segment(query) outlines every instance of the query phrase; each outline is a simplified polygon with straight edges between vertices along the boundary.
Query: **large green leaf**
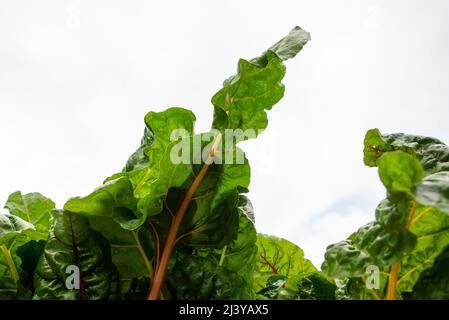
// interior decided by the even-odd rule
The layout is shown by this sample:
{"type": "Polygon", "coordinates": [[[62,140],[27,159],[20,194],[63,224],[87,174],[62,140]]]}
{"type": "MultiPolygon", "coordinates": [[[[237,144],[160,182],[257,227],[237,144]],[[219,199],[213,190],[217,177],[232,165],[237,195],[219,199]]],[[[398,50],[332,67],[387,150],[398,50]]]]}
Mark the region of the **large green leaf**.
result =
{"type": "Polygon", "coordinates": [[[137,200],[134,198],[132,185],[128,178],[123,176],[113,180],[109,181],[95,190],[90,194],[84,197],[77,197],[69,199],[64,206],[64,210],[76,213],[98,216],[111,217],[125,229],[133,230],[142,225],[146,217],[138,214],[137,207],[137,200]]]}
{"type": "Polygon", "coordinates": [[[449,300],[449,245],[438,257],[432,267],[422,272],[415,286],[411,295],[412,299],[420,300],[424,299],[439,300],[449,300]]]}
{"type": "Polygon", "coordinates": [[[241,286],[240,293],[242,299],[252,299],[255,297],[254,284],[254,279],[255,263],[257,255],[257,233],[253,222],[249,217],[254,218],[254,212],[250,201],[245,195],[240,195],[239,206],[239,222],[237,238],[226,245],[221,249],[216,249],[202,250],[198,252],[199,255],[211,258],[218,262],[219,265],[231,272],[239,274],[241,278],[241,286]]]}
{"type": "Polygon", "coordinates": [[[118,273],[111,260],[110,246],[105,238],[99,233],[91,229],[87,218],[73,213],[61,211],[54,211],[55,220],[50,232],[50,236],[36,269],[34,280],[35,292],[33,299],[113,299],[118,297],[119,290],[118,273]],[[74,289],[67,285],[69,276],[73,276],[74,289]],[[72,267],[79,270],[79,279],[76,272],[70,273],[68,267],[72,267]],[[76,288],[76,281],[80,282],[76,288]]]}
{"type": "Polygon", "coordinates": [[[29,234],[34,231],[34,226],[18,217],[11,215],[0,214],[0,300],[6,299],[29,298],[31,293],[25,289],[24,282],[24,274],[21,266],[22,260],[17,253],[18,248],[19,248],[30,240],[29,234]]]}
{"type": "MultiPolygon", "coordinates": [[[[196,191],[190,208],[196,208],[186,214],[183,227],[180,233],[189,235],[183,239],[184,243],[191,246],[200,247],[222,247],[237,238],[239,225],[239,206],[240,192],[246,192],[250,181],[250,168],[247,160],[245,157],[243,164],[235,163],[212,164],[209,169],[199,188],[196,191]]],[[[235,147],[234,152],[234,160],[237,152],[244,152],[235,147]]]]}
{"type": "Polygon", "coordinates": [[[191,256],[187,256],[177,262],[173,270],[173,277],[176,295],[177,299],[201,300],[210,299],[216,299],[223,300],[248,298],[245,290],[244,279],[237,273],[217,264],[217,261],[209,257],[191,256]]]}
{"type": "Polygon", "coordinates": [[[358,277],[365,273],[366,267],[374,264],[374,258],[372,257],[366,252],[354,245],[352,241],[348,239],[349,240],[344,240],[334,244],[329,245],[326,250],[325,256],[325,260],[322,265],[321,268],[327,275],[333,278],[343,279],[349,277],[358,277]]]}
{"type": "Polygon", "coordinates": [[[330,279],[321,272],[316,272],[303,276],[298,283],[298,291],[297,298],[300,300],[336,300],[335,293],[337,289],[335,284],[332,279],[330,279]]]}
{"type": "MultiPolygon", "coordinates": [[[[240,148],[235,147],[223,151],[221,159],[222,163],[210,163],[206,173],[199,186],[195,191],[186,211],[183,222],[178,234],[181,243],[201,248],[222,247],[237,237],[239,215],[238,206],[240,192],[246,192],[250,179],[250,170],[248,162],[240,148]],[[238,155],[242,155],[242,163],[235,161],[226,161],[237,159],[238,155]]],[[[170,224],[170,218],[174,216],[180,207],[189,186],[191,186],[195,178],[205,164],[203,158],[201,164],[173,164],[170,160],[170,150],[167,150],[164,156],[167,160],[161,161],[159,178],[153,182],[150,188],[151,192],[138,202],[138,210],[143,213],[157,226],[160,238],[164,239],[170,224]]],[[[202,153],[210,147],[210,143],[214,136],[209,133],[192,137],[187,141],[189,145],[193,144],[192,140],[203,142],[198,150],[202,153]]]]}
{"type": "Polygon", "coordinates": [[[89,220],[91,228],[101,233],[107,239],[110,244],[111,249],[112,263],[116,266],[119,273],[121,296],[125,298],[143,299],[147,292],[150,280],[153,274],[153,266],[154,244],[151,231],[145,226],[133,231],[124,229],[110,217],[102,216],[89,216],[89,220]]]}
{"type": "Polygon", "coordinates": [[[432,266],[436,259],[449,244],[449,215],[439,210],[435,207],[420,205],[415,212],[415,216],[410,227],[410,231],[417,237],[417,243],[413,251],[402,260],[399,272],[397,285],[398,293],[411,292],[421,273],[432,266]]]}
{"type": "Polygon", "coordinates": [[[36,231],[42,234],[42,238],[46,239],[51,223],[51,212],[55,207],[55,203],[51,200],[38,193],[33,193],[23,194],[19,191],[13,193],[9,196],[5,206],[11,214],[19,217],[35,226],[36,231]]]}
{"type": "Polygon", "coordinates": [[[157,167],[167,159],[163,157],[170,145],[173,145],[173,141],[178,141],[180,137],[193,135],[194,131],[195,115],[189,110],[181,108],[170,108],[161,112],[148,112],[145,118],[146,129],[139,148],[128,160],[127,164],[123,172],[130,180],[133,186],[135,195],[141,197],[145,196],[150,192],[149,187],[154,180],[159,178],[159,173],[161,170],[157,167]]]}
{"type": "Polygon", "coordinates": [[[449,214],[449,171],[435,173],[428,176],[419,184],[415,193],[416,200],[421,203],[427,205],[432,206],[441,210],[449,214]]]}
{"type": "MultiPolygon", "coordinates": [[[[296,289],[298,279],[304,275],[317,271],[311,262],[305,258],[303,250],[294,244],[287,240],[273,236],[269,236],[262,234],[257,235],[258,256],[256,262],[255,286],[258,291],[271,284],[269,280],[272,276],[281,277],[284,282],[281,287],[286,286],[296,289]]],[[[275,281],[280,280],[277,277],[275,281]]]]}
{"type": "Polygon", "coordinates": [[[37,261],[42,253],[44,244],[48,236],[51,218],[50,212],[55,206],[54,202],[38,193],[31,193],[23,195],[19,190],[9,196],[5,206],[9,211],[11,215],[0,215],[0,299],[23,298],[31,299],[32,289],[32,278],[37,261]]]}
{"type": "Polygon", "coordinates": [[[439,140],[434,138],[400,133],[382,135],[378,129],[371,129],[366,134],[364,142],[364,160],[365,164],[372,167],[377,165],[377,159],[384,153],[398,150],[413,154],[420,160],[427,174],[443,171],[449,171],[449,147],[439,140]]]}
{"type": "MultiPolygon", "coordinates": [[[[285,67],[282,61],[294,57],[310,39],[310,34],[296,26],[287,36],[279,41],[259,57],[248,61],[241,58],[238,63],[238,73],[224,81],[223,88],[214,95],[211,102],[215,106],[213,127],[222,131],[225,129],[240,129],[245,130],[250,129],[255,130],[253,138],[258,134],[258,130],[265,129],[267,125],[267,116],[265,110],[269,110],[283,97],[285,89],[281,81],[285,74],[285,67]]],[[[246,140],[252,136],[247,136],[246,140]]]]}
{"type": "Polygon", "coordinates": [[[367,280],[366,276],[346,278],[342,279],[336,279],[337,290],[335,292],[335,296],[337,300],[378,300],[383,299],[388,280],[388,273],[382,270],[379,274],[379,289],[374,288],[370,289],[367,285],[367,280]]]}
{"type": "Polygon", "coordinates": [[[416,185],[421,182],[424,176],[424,171],[419,161],[412,156],[402,152],[397,151],[383,154],[378,160],[377,163],[379,170],[379,175],[381,180],[389,193],[398,193],[396,192],[405,193],[411,195],[416,185]]]}
{"type": "Polygon", "coordinates": [[[298,275],[289,279],[285,276],[281,275],[274,275],[268,278],[266,287],[259,291],[257,298],[275,300],[334,300],[336,299],[335,295],[337,288],[333,280],[327,277],[322,272],[314,271],[309,273],[298,275]]]}
{"type": "MultiPolygon", "coordinates": [[[[123,296],[129,295],[132,288],[132,283],[138,281],[145,283],[149,286],[149,280],[153,274],[153,263],[150,255],[154,247],[151,233],[146,226],[135,228],[135,226],[143,223],[145,218],[137,217],[136,200],[133,196],[131,184],[126,177],[121,177],[117,179],[110,181],[89,195],[83,198],[73,198],[68,201],[64,207],[68,211],[84,215],[88,217],[92,228],[102,234],[109,241],[111,248],[112,261],[118,269],[121,286],[121,291],[123,296]]],[[[141,292],[139,297],[143,298],[146,292],[141,292]]],[[[135,297],[138,293],[133,294],[135,297]]]]}

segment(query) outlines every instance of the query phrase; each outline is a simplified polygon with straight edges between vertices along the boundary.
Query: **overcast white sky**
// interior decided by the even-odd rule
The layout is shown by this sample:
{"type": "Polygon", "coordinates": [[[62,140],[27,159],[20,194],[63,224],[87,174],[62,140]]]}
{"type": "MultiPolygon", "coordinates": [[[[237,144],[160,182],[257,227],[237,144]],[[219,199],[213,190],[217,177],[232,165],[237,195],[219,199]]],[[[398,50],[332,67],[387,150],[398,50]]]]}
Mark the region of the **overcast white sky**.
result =
{"type": "Polygon", "coordinates": [[[269,114],[270,124],[265,133],[245,146],[253,169],[251,191],[259,231],[284,237],[300,245],[317,266],[321,264],[326,246],[344,238],[361,225],[373,219],[375,207],[385,194],[375,170],[364,167],[362,159],[363,137],[367,129],[378,127],[384,132],[403,132],[435,136],[449,143],[449,1],[374,0],[288,1],[198,1],[12,1],[0,0],[0,200],[3,204],[10,193],[19,190],[26,192],[39,191],[62,206],[68,197],[87,194],[101,183],[105,177],[120,170],[128,157],[138,146],[144,125],[145,112],[175,106],[191,108],[198,117],[197,132],[208,130],[212,117],[211,96],[221,88],[222,80],[235,73],[238,57],[253,58],[297,25],[311,32],[312,40],[296,59],[287,61],[286,96],[269,114]]]}

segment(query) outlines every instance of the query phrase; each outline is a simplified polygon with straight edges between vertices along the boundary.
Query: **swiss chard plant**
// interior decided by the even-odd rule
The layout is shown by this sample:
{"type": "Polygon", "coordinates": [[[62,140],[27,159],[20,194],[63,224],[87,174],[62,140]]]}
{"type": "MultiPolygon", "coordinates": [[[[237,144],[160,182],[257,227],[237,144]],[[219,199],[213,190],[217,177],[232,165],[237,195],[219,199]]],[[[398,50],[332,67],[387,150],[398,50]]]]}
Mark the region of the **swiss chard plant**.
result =
{"type": "Polygon", "coordinates": [[[436,139],[401,134],[383,135],[377,130],[369,130],[365,139],[365,164],[378,168],[380,178],[387,191],[386,199],[379,204],[374,221],[361,228],[346,240],[328,247],[321,272],[304,256],[304,252],[296,245],[284,239],[257,233],[253,206],[246,194],[250,184],[250,165],[244,153],[238,146],[239,142],[255,138],[268,126],[267,113],[284,95],[285,60],[295,57],[311,37],[306,31],[296,26],[290,33],[256,58],[249,60],[239,59],[237,73],[224,81],[223,86],[212,98],[213,121],[209,132],[194,133],[196,116],[185,108],[170,108],[162,112],[149,112],[145,117],[145,127],[139,147],[127,160],[122,170],[107,177],[101,185],[89,194],[69,199],[59,211],[51,200],[38,193],[23,194],[19,191],[10,195],[5,206],[9,213],[0,215],[0,299],[268,299],[291,300],[314,299],[449,299],[449,148],[436,139]]]}
{"type": "Polygon", "coordinates": [[[367,166],[378,168],[379,176],[386,190],[386,198],[380,202],[375,211],[375,220],[363,226],[347,239],[328,247],[322,269],[329,276],[335,279],[338,286],[336,293],[337,297],[344,299],[449,299],[449,271],[447,258],[449,249],[449,147],[437,139],[413,135],[397,134],[382,135],[377,128],[367,132],[364,144],[364,161],[367,166]],[[376,272],[376,279],[371,278],[376,272]]]}
{"type": "Polygon", "coordinates": [[[249,60],[239,59],[237,73],[224,81],[223,86],[212,98],[214,116],[210,131],[198,134],[194,131],[195,115],[185,108],[170,108],[162,112],[149,112],[145,117],[145,127],[140,146],[128,159],[123,170],[108,177],[101,186],[84,196],[69,199],[61,210],[56,210],[52,201],[37,193],[23,195],[18,192],[11,195],[5,207],[10,211],[10,215],[1,215],[0,226],[0,292],[2,298],[65,299],[215,299],[299,298],[298,284],[302,279],[310,297],[315,297],[314,278],[331,286],[333,281],[320,274],[297,246],[285,240],[256,233],[254,212],[250,201],[245,195],[250,183],[250,166],[242,150],[237,147],[238,142],[257,137],[267,126],[267,112],[284,96],[284,86],[281,82],[285,73],[284,61],[296,56],[309,39],[309,34],[297,26],[286,36],[256,58],[249,60]]]}

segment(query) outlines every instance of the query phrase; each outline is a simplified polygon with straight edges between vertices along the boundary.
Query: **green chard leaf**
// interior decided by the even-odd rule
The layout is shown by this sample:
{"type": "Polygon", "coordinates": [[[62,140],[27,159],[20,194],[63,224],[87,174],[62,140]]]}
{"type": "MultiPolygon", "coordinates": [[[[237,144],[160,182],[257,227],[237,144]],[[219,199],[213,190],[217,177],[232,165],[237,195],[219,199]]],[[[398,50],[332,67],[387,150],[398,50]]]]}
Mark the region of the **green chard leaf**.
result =
{"type": "Polygon", "coordinates": [[[409,297],[415,300],[449,300],[449,245],[438,257],[431,268],[427,269],[421,273],[419,278],[413,289],[413,293],[409,297]]]}
{"type": "Polygon", "coordinates": [[[32,282],[32,277],[38,260],[43,251],[43,247],[48,236],[48,231],[51,219],[50,213],[54,206],[54,202],[38,193],[31,193],[23,195],[19,190],[9,196],[5,206],[9,210],[10,214],[0,216],[0,299],[30,299],[33,291],[32,282]]]}
{"type": "Polygon", "coordinates": [[[119,289],[118,272],[111,260],[110,246],[105,238],[99,233],[91,229],[87,218],[73,213],[61,211],[53,211],[55,222],[50,231],[50,237],[45,246],[44,252],[37,265],[34,279],[35,293],[32,299],[81,299],[85,300],[106,299],[113,299],[118,298],[119,289]]]}
{"type": "Polygon", "coordinates": [[[297,299],[302,300],[335,300],[336,298],[335,293],[337,288],[333,280],[329,278],[321,272],[314,272],[303,276],[298,283],[298,290],[297,299]]]}
{"type": "Polygon", "coordinates": [[[301,275],[293,277],[294,281],[282,275],[274,275],[268,278],[266,287],[258,292],[259,298],[275,300],[336,300],[336,292],[337,288],[333,280],[324,275],[322,272],[315,271],[301,275]]]}
{"type": "Polygon", "coordinates": [[[64,210],[75,213],[98,216],[111,217],[125,229],[132,230],[143,224],[145,219],[142,215],[136,216],[138,214],[137,207],[137,200],[134,198],[132,185],[128,178],[124,177],[121,177],[107,182],[87,196],[83,197],[77,197],[69,199],[64,206],[64,210]]]}
{"type": "MultiPolygon", "coordinates": [[[[70,212],[86,216],[89,220],[91,228],[99,232],[110,242],[112,261],[119,271],[120,286],[122,296],[132,295],[137,298],[138,292],[131,293],[133,286],[145,286],[141,284],[145,282],[148,289],[149,281],[153,274],[153,266],[150,256],[154,251],[152,234],[146,225],[135,228],[134,227],[142,222],[136,215],[137,200],[133,196],[131,184],[125,176],[111,181],[96,190],[91,194],[83,198],[72,198],[65,204],[64,209],[70,212]]],[[[147,292],[141,292],[139,297],[143,298],[147,292]]]]}
{"type": "Polygon", "coordinates": [[[180,140],[175,138],[183,137],[193,135],[194,131],[195,115],[189,110],[181,108],[170,108],[161,112],[148,112],[145,118],[146,129],[139,148],[128,160],[127,164],[122,174],[127,176],[130,180],[132,184],[134,194],[140,198],[152,192],[149,188],[153,181],[160,178],[161,171],[158,166],[165,164],[168,159],[163,157],[170,154],[167,150],[172,148],[174,141],[180,140]]]}
{"type": "Polygon", "coordinates": [[[330,276],[339,280],[338,297],[343,298],[364,299],[369,297],[382,298],[388,284],[388,275],[393,264],[398,264],[397,279],[395,289],[397,298],[410,296],[422,272],[432,267],[436,259],[449,244],[449,181],[447,172],[449,157],[448,148],[438,139],[402,134],[381,135],[378,129],[368,130],[365,138],[364,159],[366,166],[379,166],[379,176],[387,190],[387,198],[380,203],[376,210],[376,221],[368,224],[352,235],[349,239],[328,247],[322,269],[330,276]],[[376,291],[366,289],[364,278],[365,271],[371,264],[380,268],[380,288],[376,291]]]}
{"type": "Polygon", "coordinates": [[[25,288],[23,272],[21,267],[22,261],[16,250],[30,240],[26,233],[30,234],[30,231],[34,231],[34,226],[18,217],[11,215],[0,214],[0,300],[8,299],[29,298],[31,297],[31,293],[25,288]]]}
{"type": "Polygon", "coordinates": [[[244,131],[248,129],[255,130],[254,135],[245,137],[246,139],[256,137],[259,130],[265,129],[267,125],[267,115],[265,110],[269,110],[283,97],[285,88],[281,81],[285,74],[285,67],[282,61],[295,57],[310,39],[310,34],[296,26],[287,36],[279,41],[260,56],[249,61],[240,58],[238,65],[238,70],[237,74],[225,80],[223,84],[223,88],[214,95],[211,102],[215,106],[213,128],[218,129],[223,132],[226,129],[241,129],[244,131]]]}
{"type": "Polygon", "coordinates": [[[259,234],[257,235],[258,257],[256,263],[255,286],[260,298],[279,299],[295,299],[298,291],[298,282],[303,276],[317,271],[311,262],[304,257],[304,251],[289,241],[278,237],[259,234]]]}
{"type": "Polygon", "coordinates": [[[10,214],[17,216],[34,225],[37,232],[41,233],[43,239],[46,239],[51,223],[51,212],[55,207],[55,203],[51,200],[38,193],[34,193],[22,194],[19,190],[10,195],[4,207],[9,210],[10,214]]]}
{"type": "Polygon", "coordinates": [[[449,171],[449,147],[439,140],[434,138],[415,135],[411,135],[400,133],[382,135],[378,129],[371,129],[366,133],[364,144],[364,161],[367,166],[373,167],[377,165],[377,159],[385,153],[393,151],[402,151],[416,156],[420,161],[427,174],[443,171],[449,171]]]}
{"type": "Polygon", "coordinates": [[[218,262],[218,266],[222,267],[230,273],[238,274],[241,283],[239,293],[241,299],[254,299],[256,293],[254,290],[254,280],[255,264],[257,256],[257,233],[253,222],[249,217],[254,218],[254,212],[250,201],[245,195],[240,195],[239,200],[239,224],[237,238],[226,245],[221,249],[204,249],[197,252],[198,255],[212,259],[216,262],[218,262]]]}
{"type": "Polygon", "coordinates": [[[231,271],[224,267],[219,265],[216,260],[209,257],[193,256],[187,256],[177,262],[174,267],[172,276],[174,283],[177,299],[186,300],[202,300],[206,299],[215,300],[246,299],[247,295],[243,277],[237,273],[231,271]]]}

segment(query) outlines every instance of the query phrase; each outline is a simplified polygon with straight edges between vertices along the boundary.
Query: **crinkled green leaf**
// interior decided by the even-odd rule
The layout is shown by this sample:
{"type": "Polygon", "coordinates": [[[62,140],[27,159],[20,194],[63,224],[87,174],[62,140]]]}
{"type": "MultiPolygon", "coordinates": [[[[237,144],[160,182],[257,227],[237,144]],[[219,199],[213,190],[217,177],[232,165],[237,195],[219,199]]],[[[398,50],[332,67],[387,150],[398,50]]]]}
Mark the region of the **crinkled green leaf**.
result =
{"type": "MultiPolygon", "coordinates": [[[[198,247],[221,247],[236,239],[238,231],[239,221],[239,201],[240,197],[239,193],[246,190],[249,185],[250,177],[250,170],[248,162],[244,157],[244,163],[240,164],[236,163],[230,164],[215,164],[211,165],[201,185],[195,193],[193,202],[197,210],[185,215],[185,230],[189,235],[185,240],[186,243],[198,247]]],[[[240,149],[235,149],[240,151],[243,153],[240,149]]]]}
{"type": "Polygon", "coordinates": [[[328,278],[321,272],[312,272],[310,273],[296,276],[288,278],[282,275],[273,275],[268,278],[266,287],[258,292],[258,299],[281,300],[335,300],[335,293],[337,288],[332,279],[328,278]]]}
{"type": "Polygon", "coordinates": [[[365,165],[372,167],[377,166],[377,159],[381,156],[386,152],[395,151],[395,148],[389,143],[385,140],[378,129],[372,129],[366,132],[364,143],[364,161],[365,165]]]}
{"type": "Polygon", "coordinates": [[[315,272],[310,274],[303,276],[298,283],[298,288],[297,299],[302,300],[336,300],[335,293],[337,288],[333,280],[330,279],[321,272],[315,272]]]}
{"type": "MultiPolygon", "coordinates": [[[[282,60],[287,60],[293,58],[300,52],[303,47],[310,39],[310,34],[299,27],[297,26],[291,30],[289,34],[280,40],[267,50],[274,52],[282,60]]],[[[267,53],[263,53],[261,57],[254,59],[254,62],[258,64],[263,64],[263,61],[267,53]]]]}
{"type": "Polygon", "coordinates": [[[421,300],[449,300],[449,245],[438,257],[432,267],[421,273],[419,279],[413,289],[411,296],[412,299],[421,300]]]}
{"type": "Polygon", "coordinates": [[[407,224],[412,205],[413,198],[408,195],[401,193],[397,193],[395,194],[389,194],[388,197],[380,202],[377,207],[375,216],[377,222],[383,225],[389,225],[394,228],[398,229],[405,228],[407,224]]]}
{"type": "Polygon", "coordinates": [[[378,159],[377,163],[380,178],[389,193],[402,192],[412,195],[415,187],[424,177],[424,171],[419,161],[412,156],[400,151],[392,152],[385,153],[378,159]]]}
{"type": "Polygon", "coordinates": [[[197,256],[187,256],[176,263],[172,274],[176,292],[176,299],[201,300],[210,300],[217,299],[222,300],[237,299],[241,299],[246,296],[244,283],[244,279],[237,273],[229,270],[224,267],[218,265],[216,260],[209,258],[197,256]]]}
{"type": "Polygon", "coordinates": [[[266,286],[256,294],[258,294],[258,299],[265,300],[297,300],[297,293],[294,289],[294,286],[290,287],[287,287],[288,281],[287,277],[283,275],[271,275],[267,280],[266,286]]]}
{"type": "Polygon", "coordinates": [[[173,140],[172,134],[181,134],[181,130],[185,131],[187,135],[193,135],[194,131],[194,126],[196,118],[194,114],[189,110],[181,108],[170,108],[161,112],[148,112],[145,117],[145,122],[148,129],[155,135],[155,140],[151,147],[145,151],[151,163],[155,163],[159,161],[173,140]]]}
{"type": "Polygon", "coordinates": [[[374,258],[375,264],[383,266],[391,265],[401,260],[401,259],[412,251],[416,244],[416,237],[408,230],[404,228],[395,228],[375,222],[371,222],[359,229],[357,233],[354,235],[353,242],[354,245],[374,258]]]}
{"type": "Polygon", "coordinates": [[[285,89],[281,81],[285,73],[285,67],[282,61],[293,57],[300,51],[310,38],[309,34],[297,26],[284,38],[279,41],[259,57],[249,61],[240,58],[238,65],[238,73],[224,81],[223,88],[214,95],[212,99],[212,103],[215,107],[213,127],[222,131],[227,128],[245,130],[250,129],[255,130],[253,138],[258,134],[258,130],[267,128],[267,116],[265,110],[269,110],[283,97],[285,89]]]}
{"type": "MultiPolygon", "coordinates": [[[[417,242],[416,236],[408,229],[407,224],[412,210],[413,194],[417,184],[421,182],[424,175],[424,171],[420,162],[411,155],[404,152],[391,150],[382,154],[376,160],[376,164],[379,168],[379,175],[388,192],[387,198],[380,203],[376,210],[376,221],[369,223],[362,227],[347,240],[332,245],[327,248],[322,269],[328,276],[335,278],[342,279],[354,277],[358,278],[363,277],[368,267],[375,266],[383,270],[400,261],[412,252],[417,242]]],[[[372,132],[366,135],[373,141],[372,132]]]]}
{"type": "Polygon", "coordinates": [[[178,142],[174,142],[168,146],[166,151],[163,155],[158,165],[152,169],[152,179],[145,196],[138,201],[138,211],[142,213],[144,217],[150,217],[161,213],[164,206],[164,199],[171,188],[180,187],[184,185],[192,173],[191,165],[183,163],[176,164],[171,161],[171,148],[178,142]]]}
{"type": "Polygon", "coordinates": [[[381,269],[381,285],[378,293],[385,293],[389,268],[394,262],[399,262],[397,286],[397,298],[411,296],[418,279],[434,264],[436,259],[449,244],[449,223],[448,164],[449,158],[448,147],[438,140],[433,138],[401,134],[381,135],[377,129],[369,130],[365,138],[364,161],[368,166],[378,166],[381,179],[388,191],[387,198],[380,203],[376,210],[376,222],[363,232],[359,231],[351,236],[351,240],[344,241],[348,247],[347,253],[336,245],[329,247],[323,269],[336,278],[340,278],[345,283],[339,289],[339,295],[355,299],[363,299],[374,295],[363,286],[363,269],[372,263],[381,269]],[[382,228],[388,231],[378,233],[382,228]],[[377,226],[377,231],[371,228],[377,226]]]}
{"type": "Polygon", "coordinates": [[[139,299],[143,299],[147,292],[149,285],[149,280],[153,274],[153,265],[152,258],[154,254],[154,246],[151,231],[146,227],[142,227],[137,230],[132,231],[124,229],[110,217],[100,216],[89,216],[89,220],[91,228],[101,233],[107,239],[110,244],[112,260],[119,273],[121,296],[125,298],[139,299]],[[145,290],[141,289],[145,286],[145,290]]]}
{"type": "MultiPolygon", "coordinates": [[[[183,244],[200,248],[221,248],[237,237],[239,218],[239,193],[246,191],[250,180],[250,170],[248,162],[241,150],[236,147],[223,153],[222,164],[212,163],[198,188],[197,188],[187,209],[178,236],[183,244]],[[243,163],[236,162],[226,163],[227,156],[235,158],[241,153],[243,163]]],[[[166,234],[170,223],[167,218],[175,215],[183,200],[188,188],[192,183],[196,175],[198,175],[202,165],[193,165],[193,168],[182,170],[183,174],[164,173],[164,177],[153,182],[149,195],[141,199],[138,204],[139,210],[146,213],[154,224],[163,228],[158,230],[161,238],[166,234]]],[[[176,167],[172,164],[164,164],[161,169],[176,167]]],[[[206,150],[208,141],[204,140],[201,150],[206,150]]],[[[178,169],[181,165],[175,165],[178,169]]]]}
{"type": "Polygon", "coordinates": [[[449,214],[449,171],[444,171],[442,172],[435,173],[426,177],[422,183],[418,185],[417,189],[415,193],[416,200],[422,204],[432,206],[437,208],[449,214]]]}
{"type": "Polygon", "coordinates": [[[355,277],[340,279],[335,280],[337,288],[335,292],[335,296],[337,300],[374,300],[383,299],[385,295],[384,292],[387,285],[388,277],[388,273],[384,272],[379,272],[379,289],[373,288],[369,289],[366,283],[367,279],[364,277],[355,277]]]}
{"type": "Polygon", "coordinates": [[[51,212],[55,207],[55,203],[51,200],[38,193],[33,193],[23,194],[19,190],[10,195],[4,207],[8,209],[11,214],[19,217],[35,226],[36,231],[42,234],[44,240],[47,236],[49,228],[50,228],[51,212]]]}
{"type": "Polygon", "coordinates": [[[325,260],[322,265],[321,268],[329,277],[342,279],[348,277],[358,277],[365,273],[366,268],[370,265],[374,265],[376,260],[366,252],[357,247],[351,240],[344,240],[328,246],[325,255],[325,260]]]}
{"type": "Polygon", "coordinates": [[[110,246],[105,238],[99,233],[91,229],[87,218],[70,212],[54,211],[55,220],[50,232],[50,236],[36,269],[34,280],[35,292],[33,299],[113,299],[118,297],[119,290],[118,273],[111,260],[110,246]],[[79,288],[68,288],[66,282],[71,273],[67,273],[67,267],[74,266],[79,269],[79,288]]]}
{"type": "Polygon", "coordinates": [[[145,151],[152,145],[155,139],[154,134],[148,127],[145,127],[143,136],[141,140],[141,143],[139,147],[128,159],[124,169],[122,170],[125,172],[137,171],[137,170],[145,168],[149,165],[148,157],[145,151]]]}
{"type": "Polygon", "coordinates": [[[419,205],[415,213],[414,218],[410,227],[410,231],[417,237],[417,244],[413,251],[402,260],[398,276],[397,288],[398,293],[411,292],[421,273],[432,266],[435,260],[449,244],[449,215],[441,211],[434,207],[419,205]]]}
{"type": "Polygon", "coordinates": [[[310,261],[305,258],[303,250],[294,244],[287,240],[273,236],[258,234],[257,236],[258,256],[256,262],[256,269],[255,282],[256,290],[258,291],[266,287],[268,279],[274,275],[284,276],[287,282],[291,278],[317,271],[316,269],[310,261]]]}
{"type": "Polygon", "coordinates": [[[14,215],[0,214],[0,244],[9,244],[20,234],[26,230],[30,229],[34,229],[34,226],[30,223],[14,215]]]}
{"type": "Polygon", "coordinates": [[[258,249],[256,244],[257,238],[257,233],[254,224],[249,217],[250,216],[254,218],[254,212],[250,201],[245,195],[240,195],[239,206],[240,211],[239,216],[239,222],[237,238],[226,245],[221,249],[203,250],[200,254],[205,256],[214,257],[216,261],[219,261],[219,264],[229,270],[238,273],[243,279],[242,289],[246,287],[244,296],[242,293],[242,298],[247,299],[251,299],[255,297],[254,284],[254,279],[255,263],[258,249]]]}
{"type": "Polygon", "coordinates": [[[131,288],[131,283],[140,279],[149,283],[148,279],[152,278],[153,268],[151,260],[148,255],[152,252],[150,231],[146,228],[142,227],[132,230],[137,224],[144,223],[135,216],[136,209],[135,199],[133,198],[131,185],[126,177],[122,177],[118,179],[110,181],[86,197],[82,198],[74,198],[69,200],[64,207],[68,211],[82,214],[88,217],[91,225],[91,228],[101,233],[110,243],[112,260],[118,269],[121,286],[121,291],[123,296],[128,295],[131,288]]]}
{"type": "Polygon", "coordinates": [[[421,162],[427,174],[443,171],[449,171],[449,147],[439,140],[434,138],[400,133],[382,135],[378,129],[373,129],[368,131],[365,137],[364,160],[366,165],[371,166],[376,166],[377,160],[383,153],[397,150],[416,155],[421,162]]]}
{"type": "Polygon", "coordinates": [[[135,195],[141,197],[145,196],[150,192],[149,187],[154,179],[158,178],[160,174],[158,168],[160,162],[168,160],[163,157],[169,147],[178,138],[186,135],[189,136],[194,134],[195,115],[189,110],[181,108],[170,108],[161,112],[149,112],[145,117],[145,122],[146,126],[143,139],[138,150],[129,158],[123,174],[129,178],[133,186],[135,195]]]}
{"type": "Polygon", "coordinates": [[[29,237],[30,232],[34,232],[34,226],[18,217],[13,215],[8,215],[0,214],[0,300],[9,299],[30,298],[30,292],[24,288],[24,276],[22,268],[22,259],[17,253],[18,248],[31,241],[29,237]]]}

